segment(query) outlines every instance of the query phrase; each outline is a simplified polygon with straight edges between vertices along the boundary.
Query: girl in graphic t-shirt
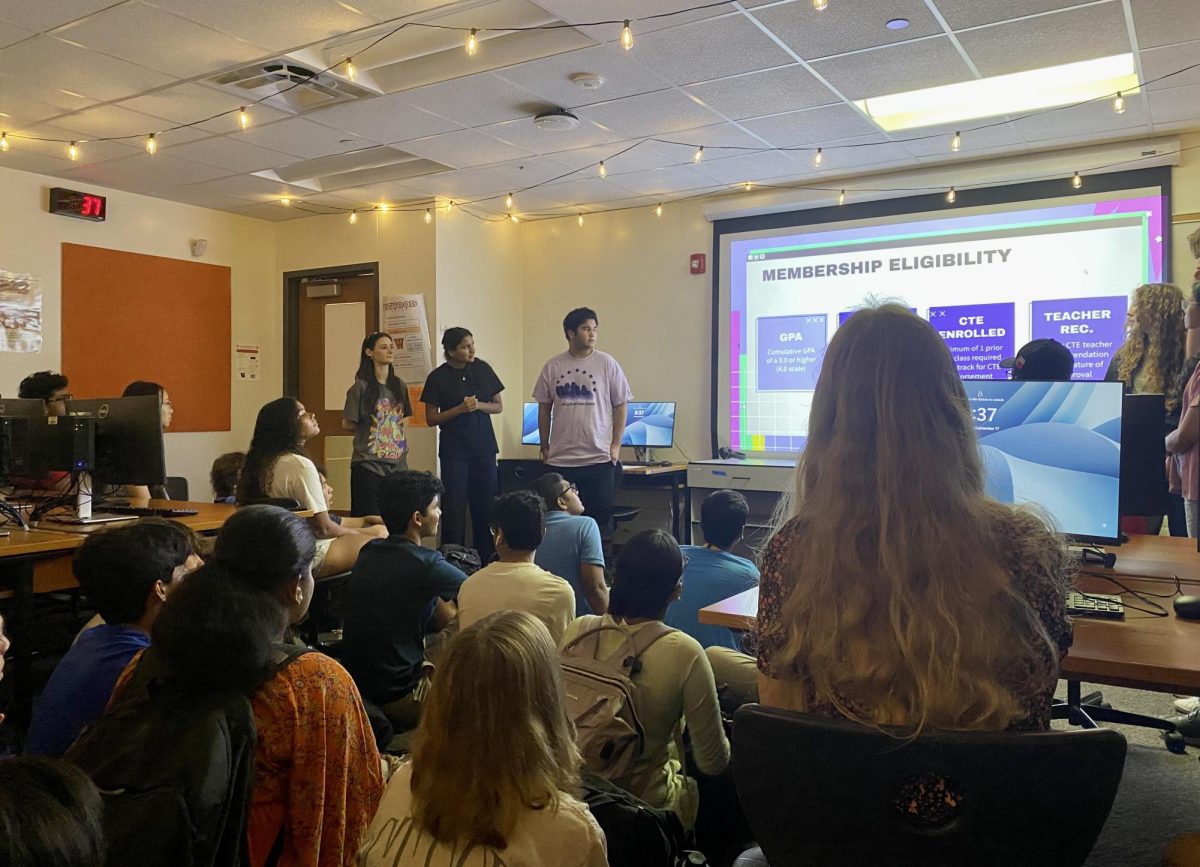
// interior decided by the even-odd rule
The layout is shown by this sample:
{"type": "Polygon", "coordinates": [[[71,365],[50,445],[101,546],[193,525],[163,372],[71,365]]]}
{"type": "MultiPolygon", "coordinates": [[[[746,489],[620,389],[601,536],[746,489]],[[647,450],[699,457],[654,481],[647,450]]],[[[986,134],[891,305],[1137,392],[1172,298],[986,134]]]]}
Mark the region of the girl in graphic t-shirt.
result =
{"type": "Polygon", "coordinates": [[[391,473],[407,469],[406,419],[413,414],[406,384],[396,376],[392,363],[395,349],[393,339],[385,332],[375,332],[364,338],[354,384],[348,389],[342,420],[343,428],[354,433],[353,455],[351,461],[351,510],[355,516],[376,515],[380,514],[377,496],[381,481],[391,473]]]}

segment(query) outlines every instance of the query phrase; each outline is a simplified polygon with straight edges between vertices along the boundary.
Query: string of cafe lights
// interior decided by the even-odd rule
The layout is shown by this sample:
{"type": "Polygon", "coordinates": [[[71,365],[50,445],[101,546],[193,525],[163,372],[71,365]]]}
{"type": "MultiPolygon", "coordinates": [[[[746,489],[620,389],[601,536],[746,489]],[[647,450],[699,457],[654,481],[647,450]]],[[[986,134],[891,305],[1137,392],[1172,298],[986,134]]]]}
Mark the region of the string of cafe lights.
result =
{"type": "MultiPolygon", "coordinates": [[[[464,47],[468,56],[476,56],[481,43],[480,34],[611,26],[620,25],[618,40],[624,50],[631,50],[634,43],[633,24],[672,17],[731,5],[734,0],[720,0],[677,10],[628,19],[609,19],[585,22],[523,26],[480,28],[405,21],[371,41],[358,52],[363,53],[409,27],[464,32],[466,36],[464,47]]],[[[158,152],[162,134],[190,128],[236,113],[239,128],[246,131],[251,125],[250,107],[307,83],[298,81],[281,90],[230,110],[153,132],[73,140],[28,135],[0,130],[0,153],[10,151],[12,139],[65,144],[68,159],[74,162],[80,160],[82,143],[144,139],[145,150],[152,156],[158,152]]],[[[709,145],[711,150],[757,153],[782,152],[810,152],[813,168],[819,168],[824,164],[825,151],[910,143],[943,137],[940,133],[902,139],[862,142],[831,146],[792,146],[770,147],[709,145]]],[[[1035,111],[966,128],[964,132],[973,133],[1008,123],[1111,99],[1113,111],[1122,115],[1126,110],[1125,90],[1070,104],[1035,111]]],[[[657,138],[642,139],[593,165],[602,180],[610,174],[606,163],[648,141],[685,147],[692,151],[692,162],[697,165],[705,158],[705,146],[657,138]]],[[[383,203],[369,208],[316,210],[297,208],[310,213],[348,213],[351,224],[357,223],[359,213],[425,209],[425,223],[431,223],[435,201],[431,199],[413,208],[395,208],[383,203]]],[[[550,184],[589,168],[585,166],[508,193],[505,197],[506,214],[498,218],[518,222],[522,218],[514,211],[515,195],[550,184]]],[[[357,78],[357,69],[353,54],[320,70],[318,75],[340,69],[351,81],[357,78]]],[[[1139,83],[1136,89],[1200,68],[1200,62],[1139,83]]],[[[464,207],[494,200],[498,195],[446,204],[448,211],[456,205],[471,213],[464,207]]],[[[960,152],[963,146],[963,129],[959,129],[949,138],[950,152],[960,152]]],[[[825,190],[819,187],[762,185],[746,181],[745,188],[800,189],[825,190]]],[[[874,190],[855,188],[861,192],[929,192],[931,188],[874,190]]],[[[1084,177],[1076,170],[1069,180],[1073,189],[1081,189],[1084,177]]],[[[811,0],[812,9],[818,13],[828,8],[829,0],[811,0]]],[[[945,195],[948,203],[956,203],[958,188],[950,186],[945,195]]],[[[525,219],[562,218],[563,214],[527,215],[525,219]]],[[[292,205],[291,197],[284,195],[277,201],[287,208],[292,205]]],[[[846,190],[839,190],[839,204],[845,204],[846,190]]],[[[711,195],[718,191],[709,186],[702,195],[711,195]]],[[[661,216],[663,203],[657,203],[654,211],[661,216]]],[[[584,225],[581,211],[576,214],[579,225],[584,225]]],[[[592,214],[625,208],[595,210],[592,214]]],[[[684,202],[693,196],[671,199],[684,202]]]]}

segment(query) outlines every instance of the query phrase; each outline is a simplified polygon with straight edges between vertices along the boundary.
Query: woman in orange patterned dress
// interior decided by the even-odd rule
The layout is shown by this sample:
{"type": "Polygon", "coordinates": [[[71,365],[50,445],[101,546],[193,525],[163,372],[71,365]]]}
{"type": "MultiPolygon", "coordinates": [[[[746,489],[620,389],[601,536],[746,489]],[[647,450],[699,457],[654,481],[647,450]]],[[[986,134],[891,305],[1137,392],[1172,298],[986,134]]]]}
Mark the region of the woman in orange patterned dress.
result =
{"type": "MultiPolygon", "coordinates": [[[[276,867],[340,867],[351,864],[381,798],[384,783],[378,751],[358,692],[350,676],[336,661],[312,651],[295,658],[252,692],[251,705],[258,733],[253,790],[247,830],[251,867],[267,865],[275,847],[281,847],[276,867]]],[[[152,631],[153,643],[173,672],[198,688],[249,688],[260,679],[287,627],[301,619],[308,609],[314,588],[311,566],[315,542],[304,521],[284,509],[263,505],[246,507],[230,518],[218,535],[213,558],[186,581],[165,605],[152,631]]],[[[135,657],[118,681],[113,698],[122,691],[137,664],[135,657]]]]}

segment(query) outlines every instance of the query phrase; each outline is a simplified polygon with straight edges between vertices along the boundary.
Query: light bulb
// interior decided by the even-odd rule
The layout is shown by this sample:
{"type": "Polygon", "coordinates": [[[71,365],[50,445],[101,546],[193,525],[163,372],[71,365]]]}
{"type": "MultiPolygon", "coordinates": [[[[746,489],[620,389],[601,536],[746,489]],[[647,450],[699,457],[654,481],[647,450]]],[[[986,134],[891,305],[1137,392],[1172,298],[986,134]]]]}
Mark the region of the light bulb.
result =
{"type": "Polygon", "coordinates": [[[598,169],[600,179],[606,178],[608,174],[604,161],[600,161],[598,169]]]}
{"type": "Polygon", "coordinates": [[[1083,184],[1083,180],[1078,171],[1076,171],[1071,181],[1072,187],[1075,189],[1080,189],[1083,184]]]}
{"type": "Polygon", "coordinates": [[[514,201],[512,193],[509,193],[505,200],[505,205],[506,209],[511,210],[513,207],[514,201]]]}
{"type": "Polygon", "coordinates": [[[960,132],[956,131],[951,141],[950,148],[952,152],[958,152],[961,148],[962,141],[960,132]]]}
{"type": "Polygon", "coordinates": [[[699,146],[696,151],[693,157],[693,163],[699,163],[703,157],[704,151],[704,146],[699,146]]]}
{"type": "Polygon", "coordinates": [[[828,0],[813,0],[812,4],[815,11],[821,11],[825,10],[828,6],[828,0]]]}
{"type": "Polygon", "coordinates": [[[743,184],[744,190],[748,192],[752,190],[753,183],[749,181],[745,181],[743,184]]]}
{"type": "Polygon", "coordinates": [[[250,116],[245,106],[242,106],[239,111],[238,120],[239,124],[242,129],[246,129],[250,123],[250,116]]]}
{"type": "Polygon", "coordinates": [[[384,202],[378,205],[378,211],[385,213],[389,211],[389,207],[388,203],[384,202]]]}
{"type": "Polygon", "coordinates": [[[841,190],[839,194],[838,201],[838,205],[844,205],[846,197],[845,190],[841,190]]]}
{"type": "Polygon", "coordinates": [[[345,62],[345,68],[346,74],[351,81],[356,80],[357,71],[353,63],[352,58],[348,58],[345,62]]]}
{"type": "Polygon", "coordinates": [[[633,36],[629,19],[625,19],[621,33],[620,40],[622,47],[627,51],[631,49],[633,44],[633,36]]]}
{"type": "Polygon", "coordinates": [[[454,206],[453,200],[449,200],[445,207],[446,214],[450,214],[454,206]]]}
{"type": "Polygon", "coordinates": [[[658,218],[662,216],[663,210],[661,203],[658,203],[655,208],[655,214],[658,218]]]}
{"type": "Polygon", "coordinates": [[[71,141],[67,150],[68,158],[72,161],[77,161],[80,153],[75,141],[71,141]]]}
{"type": "Polygon", "coordinates": [[[286,207],[290,206],[291,202],[290,197],[286,196],[282,196],[279,201],[281,205],[286,207]]]}
{"type": "Polygon", "coordinates": [[[1124,113],[1126,109],[1125,101],[1121,92],[1117,92],[1116,96],[1113,103],[1113,108],[1115,113],[1120,114],[1124,113]]]}
{"type": "Polygon", "coordinates": [[[946,196],[946,201],[951,204],[955,203],[957,197],[955,187],[951,186],[946,196]]]}
{"type": "Polygon", "coordinates": [[[584,225],[584,217],[582,213],[580,213],[577,218],[578,225],[581,227],[584,225]]]}
{"type": "Polygon", "coordinates": [[[9,141],[7,137],[7,132],[0,132],[0,151],[8,152],[10,146],[9,141]]]}
{"type": "Polygon", "coordinates": [[[510,214],[509,217],[510,221],[515,224],[519,222],[519,217],[515,214],[510,214]]]}
{"type": "Polygon", "coordinates": [[[813,167],[818,167],[822,165],[823,159],[823,149],[819,147],[815,151],[813,158],[813,167]]]}
{"type": "Polygon", "coordinates": [[[153,155],[156,153],[158,147],[154,133],[149,134],[145,144],[145,148],[148,154],[153,155]]]}
{"type": "Polygon", "coordinates": [[[469,56],[473,56],[477,53],[478,47],[477,28],[472,28],[466,42],[466,51],[469,56]]]}
{"type": "Polygon", "coordinates": [[[431,208],[427,208],[425,212],[424,219],[425,224],[431,224],[433,217],[431,208]]]}
{"type": "Polygon", "coordinates": [[[357,211],[352,211],[349,216],[349,223],[353,225],[357,222],[358,218],[357,215],[357,211]]]}

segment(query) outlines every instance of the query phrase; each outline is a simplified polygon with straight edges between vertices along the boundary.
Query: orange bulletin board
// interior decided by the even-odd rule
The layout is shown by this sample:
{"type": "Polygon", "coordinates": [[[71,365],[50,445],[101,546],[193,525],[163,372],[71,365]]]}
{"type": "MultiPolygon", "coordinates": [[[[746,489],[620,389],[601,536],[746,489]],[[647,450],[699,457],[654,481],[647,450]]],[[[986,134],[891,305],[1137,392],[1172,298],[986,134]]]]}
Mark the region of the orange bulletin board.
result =
{"type": "Polygon", "coordinates": [[[65,243],[62,247],[62,370],[69,379],[71,393],[78,398],[119,396],[127,384],[135,380],[158,381],[169,393],[175,412],[170,432],[231,430],[231,269],[227,267],[65,243]]]}

